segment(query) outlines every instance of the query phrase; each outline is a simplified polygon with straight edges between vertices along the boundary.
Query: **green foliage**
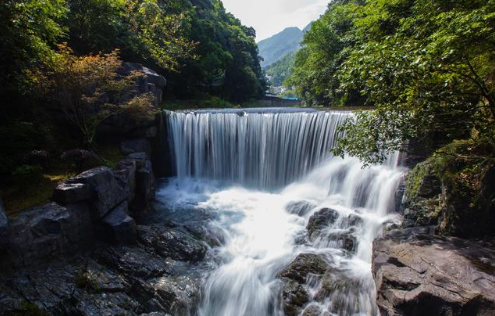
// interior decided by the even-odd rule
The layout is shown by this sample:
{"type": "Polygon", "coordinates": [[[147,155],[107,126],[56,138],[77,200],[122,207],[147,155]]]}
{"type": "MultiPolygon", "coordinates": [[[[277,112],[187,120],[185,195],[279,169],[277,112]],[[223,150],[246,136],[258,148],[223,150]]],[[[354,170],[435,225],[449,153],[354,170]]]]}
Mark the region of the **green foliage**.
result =
{"type": "Polygon", "coordinates": [[[482,134],[487,134],[494,128],[495,108],[495,1],[469,0],[454,1],[446,0],[435,1],[425,0],[371,0],[367,1],[344,0],[331,2],[327,11],[312,27],[305,37],[303,49],[297,54],[294,71],[287,81],[308,104],[339,105],[365,102],[375,107],[375,111],[357,114],[355,119],[346,123],[343,128],[347,136],[334,151],[341,155],[346,152],[359,157],[367,163],[382,162],[387,153],[401,148],[407,139],[431,133],[439,133],[448,139],[465,138],[473,129],[482,134]]]}
{"type": "Polygon", "coordinates": [[[295,66],[285,85],[294,87],[298,95],[310,106],[361,105],[362,103],[358,94],[354,92],[346,95],[338,90],[340,83],[337,72],[353,46],[355,41],[352,22],[355,8],[357,1],[335,1],[330,3],[327,11],[321,18],[313,23],[310,30],[306,34],[302,43],[304,47],[296,54],[295,66]],[[341,2],[350,2],[346,5],[342,5],[341,2]]]}
{"type": "Polygon", "coordinates": [[[205,94],[213,95],[236,102],[257,98],[263,95],[266,87],[264,77],[259,62],[258,50],[255,40],[255,33],[254,29],[243,26],[237,18],[226,12],[220,0],[182,0],[179,7],[183,10],[188,10],[189,32],[188,37],[197,44],[195,52],[198,56],[198,60],[189,62],[184,66],[179,74],[170,73],[167,77],[169,81],[169,87],[176,97],[189,99],[201,97],[205,94]]]}
{"type": "Polygon", "coordinates": [[[295,64],[296,52],[293,52],[288,54],[281,59],[270,66],[265,70],[266,74],[270,77],[270,84],[275,87],[282,86],[286,78],[290,76],[293,70],[295,64]]]}

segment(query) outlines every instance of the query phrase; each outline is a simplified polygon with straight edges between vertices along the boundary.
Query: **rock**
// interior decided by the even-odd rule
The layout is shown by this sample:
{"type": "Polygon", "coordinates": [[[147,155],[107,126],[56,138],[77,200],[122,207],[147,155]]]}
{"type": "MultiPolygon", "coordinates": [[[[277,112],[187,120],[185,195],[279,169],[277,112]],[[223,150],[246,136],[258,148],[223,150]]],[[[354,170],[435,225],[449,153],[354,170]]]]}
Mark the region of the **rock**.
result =
{"type": "Polygon", "coordinates": [[[94,256],[98,262],[106,266],[119,271],[125,275],[147,279],[149,279],[161,276],[165,274],[171,274],[173,271],[162,258],[157,257],[147,252],[143,249],[135,247],[107,247],[97,249],[94,256]]]}
{"type": "Polygon", "coordinates": [[[79,297],[75,310],[75,315],[88,316],[112,315],[127,316],[134,316],[139,307],[139,303],[135,301],[126,294],[124,293],[86,293],[79,297]]]}
{"type": "Polygon", "coordinates": [[[55,259],[59,256],[70,255],[75,254],[77,251],[87,249],[92,243],[94,237],[90,215],[88,208],[84,205],[72,205],[64,207],[54,203],[50,203],[45,205],[34,208],[23,213],[11,223],[11,241],[9,250],[16,264],[27,266],[35,264],[35,265],[55,259]]]}
{"type": "Polygon", "coordinates": [[[309,302],[309,295],[304,287],[300,284],[290,279],[286,279],[282,288],[281,297],[282,295],[282,304],[285,315],[292,316],[296,316],[300,314],[302,308],[305,304],[309,302]]]}
{"type": "Polygon", "coordinates": [[[0,250],[5,249],[7,246],[9,242],[9,238],[8,233],[9,233],[8,229],[9,227],[8,218],[5,212],[5,210],[1,201],[0,199],[0,250]]]}
{"type": "Polygon", "coordinates": [[[100,265],[93,261],[89,261],[89,263],[78,272],[76,278],[76,284],[79,288],[83,288],[96,291],[97,292],[109,292],[111,293],[124,292],[130,289],[129,283],[120,275],[100,265]]]}
{"type": "Polygon", "coordinates": [[[137,168],[136,165],[136,161],[132,159],[122,159],[117,165],[114,170],[115,177],[119,186],[125,191],[125,194],[129,196],[129,200],[131,203],[135,196],[136,186],[136,172],[137,168]]]}
{"type": "Polygon", "coordinates": [[[91,214],[93,219],[97,220],[103,217],[111,210],[128,198],[128,196],[125,189],[118,185],[117,181],[113,172],[107,167],[99,167],[84,172],[68,180],[67,183],[72,184],[78,183],[81,184],[85,184],[89,186],[92,193],[92,199],[90,205],[91,214]]]}
{"type": "Polygon", "coordinates": [[[162,306],[163,310],[172,315],[191,315],[196,311],[195,308],[199,300],[200,285],[197,281],[185,276],[181,276],[175,278],[167,277],[163,277],[152,280],[148,283],[148,290],[152,291],[147,294],[152,297],[162,306]]]}
{"type": "Polygon", "coordinates": [[[135,159],[137,167],[136,176],[136,197],[131,205],[131,209],[135,217],[139,218],[150,209],[151,203],[154,199],[155,193],[155,189],[154,185],[155,181],[151,163],[149,159],[147,159],[144,153],[137,153],[127,156],[132,159],[135,159]],[[140,158],[144,155],[144,159],[140,158]]]}
{"type": "Polygon", "coordinates": [[[310,305],[303,311],[302,316],[329,316],[333,315],[331,314],[327,311],[321,310],[323,309],[319,306],[317,305],[310,305]]]}
{"type": "Polygon", "coordinates": [[[306,227],[310,238],[314,238],[318,232],[332,224],[336,221],[339,216],[337,211],[329,208],[325,208],[318,211],[311,216],[306,227]]]}
{"type": "Polygon", "coordinates": [[[426,315],[450,316],[465,315],[495,315],[495,252],[492,247],[478,241],[461,239],[453,237],[442,237],[429,234],[432,229],[424,228],[414,228],[401,231],[393,231],[383,238],[375,240],[373,247],[372,268],[377,290],[377,303],[382,315],[401,315],[405,316],[426,315]]]}
{"type": "Polygon", "coordinates": [[[138,153],[143,152],[149,157],[151,154],[151,145],[149,141],[149,140],[142,138],[137,138],[135,139],[131,139],[123,140],[121,143],[120,149],[122,153],[122,154],[126,155],[134,153],[138,153]]]}
{"type": "Polygon", "coordinates": [[[303,284],[306,280],[307,276],[310,274],[318,276],[322,276],[329,267],[329,266],[322,256],[315,254],[300,254],[294,259],[290,265],[280,272],[279,276],[287,278],[303,284]]]}
{"type": "Polygon", "coordinates": [[[57,203],[65,205],[70,204],[76,204],[81,202],[91,200],[91,193],[89,185],[81,183],[60,183],[55,189],[53,195],[53,201],[57,202],[57,203]]]}
{"type": "Polygon", "coordinates": [[[167,258],[171,258],[175,260],[196,262],[202,260],[206,254],[207,248],[203,243],[193,238],[190,234],[179,227],[175,228],[167,228],[155,226],[138,226],[138,238],[143,244],[153,249],[161,256],[167,258]]]}
{"type": "Polygon", "coordinates": [[[295,202],[290,202],[286,207],[286,209],[288,213],[293,214],[300,216],[304,216],[309,213],[312,209],[316,207],[317,206],[312,203],[307,201],[299,201],[295,202]]]}
{"type": "Polygon", "coordinates": [[[130,244],[136,242],[136,225],[134,219],[130,217],[127,213],[128,206],[127,202],[122,202],[121,204],[107,214],[101,221],[102,229],[103,236],[105,236],[107,240],[113,243],[122,244],[130,244]]]}

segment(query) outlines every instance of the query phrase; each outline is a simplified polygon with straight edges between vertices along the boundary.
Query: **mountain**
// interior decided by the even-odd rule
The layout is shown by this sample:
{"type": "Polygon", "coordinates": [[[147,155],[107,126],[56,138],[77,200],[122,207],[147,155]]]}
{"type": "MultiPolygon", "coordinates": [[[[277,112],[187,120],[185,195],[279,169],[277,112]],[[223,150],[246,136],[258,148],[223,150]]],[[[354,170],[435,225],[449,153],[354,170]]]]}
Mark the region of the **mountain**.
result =
{"type": "Polygon", "coordinates": [[[282,86],[285,79],[291,74],[294,67],[296,55],[296,50],[287,54],[279,60],[274,63],[266,68],[265,70],[268,77],[270,85],[274,87],[278,87],[282,86]]]}
{"type": "Polygon", "coordinates": [[[304,35],[303,31],[296,27],[291,27],[285,29],[281,32],[267,39],[260,41],[258,44],[260,56],[265,60],[261,62],[261,67],[265,68],[271,65],[279,60],[286,55],[294,51],[297,51],[300,47],[300,43],[302,40],[304,35]]]}

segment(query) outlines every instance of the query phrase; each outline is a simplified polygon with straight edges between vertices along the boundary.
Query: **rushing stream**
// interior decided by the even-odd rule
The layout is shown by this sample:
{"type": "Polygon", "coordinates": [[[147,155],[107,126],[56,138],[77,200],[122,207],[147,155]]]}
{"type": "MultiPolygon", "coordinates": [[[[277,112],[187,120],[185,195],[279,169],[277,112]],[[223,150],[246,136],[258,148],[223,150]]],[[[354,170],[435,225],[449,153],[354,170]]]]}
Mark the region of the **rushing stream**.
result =
{"type": "Polygon", "coordinates": [[[322,287],[326,286],[320,277],[308,275],[303,285],[310,298],[299,313],[306,315],[376,315],[374,284],[371,275],[371,261],[372,241],[381,233],[383,225],[393,221],[394,194],[404,171],[398,167],[398,154],[391,155],[385,164],[364,169],[357,159],[332,157],[329,152],[337,136],[337,126],[352,114],[348,112],[329,112],[304,110],[255,109],[243,110],[180,112],[168,113],[168,124],[178,177],[169,180],[158,192],[158,198],[169,206],[172,212],[186,212],[193,209],[205,210],[213,216],[208,227],[222,245],[210,250],[216,264],[212,272],[204,281],[198,316],[259,316],[284,315],[281,293],[282,282],[279,275],[300,253],[320,254],[331,268],[334,288],[322,298],[322,287]],[[312,238],[308,238],[306,227],[312,215],[325,208],[334,210],[337,218],[312,238]]]}

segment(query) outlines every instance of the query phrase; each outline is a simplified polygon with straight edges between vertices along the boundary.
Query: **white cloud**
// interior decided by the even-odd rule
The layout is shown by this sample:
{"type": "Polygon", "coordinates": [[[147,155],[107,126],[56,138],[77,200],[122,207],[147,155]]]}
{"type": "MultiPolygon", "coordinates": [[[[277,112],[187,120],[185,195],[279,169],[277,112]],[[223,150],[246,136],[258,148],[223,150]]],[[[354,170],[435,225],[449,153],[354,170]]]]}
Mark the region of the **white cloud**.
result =
{"type": "Polygon", "coordinates": [[[247,1],[243,0],[222,0],[226,9],[240,19],[244,25],[255,27],[257,34],[257,41],[267,38],[281,31],[287,27],[296,26],[302,29],[312,21],[316,20],[326,9],[329,0],[251,0],[247,1]]]}

